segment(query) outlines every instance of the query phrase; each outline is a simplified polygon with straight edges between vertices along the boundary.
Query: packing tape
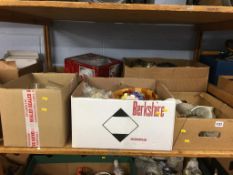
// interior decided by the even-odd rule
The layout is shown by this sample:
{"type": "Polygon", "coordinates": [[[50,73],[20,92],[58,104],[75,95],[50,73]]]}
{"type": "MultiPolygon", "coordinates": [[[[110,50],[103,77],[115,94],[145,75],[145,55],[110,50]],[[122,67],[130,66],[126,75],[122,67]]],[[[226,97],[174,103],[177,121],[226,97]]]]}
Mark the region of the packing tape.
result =
{"type": "Polygon", "coordinates": [[[27,146],[30,147],[40,147],[39,130],[38,122],[37,103],[36,93],[35,90],[27,89],[29,90],[22,90],[22,94],[23,98],[25,123],[26,128],[27,146]]]}

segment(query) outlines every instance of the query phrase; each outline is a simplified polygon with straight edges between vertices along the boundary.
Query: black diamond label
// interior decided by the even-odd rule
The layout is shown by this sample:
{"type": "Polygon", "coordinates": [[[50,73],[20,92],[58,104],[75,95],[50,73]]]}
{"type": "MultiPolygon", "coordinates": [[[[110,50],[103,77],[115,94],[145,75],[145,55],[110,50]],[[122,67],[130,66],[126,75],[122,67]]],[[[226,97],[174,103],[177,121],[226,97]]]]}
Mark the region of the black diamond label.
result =
{"type": "Polygon", "coordinates": [[[125,113],[125,111],[121,109],[120,109],[112,116],[115,117],[129,117],[127,113],[125,113]]]}
{"type": "Polygon", "coordinates": [[[138,124],[122,109],[120,108],[117,112],[112,115],[109,119],[105,121],[103,125],[106,130],[110,133],[120,142],[123,140],[134,131],[138,128],[138,124]]]}
{"type": "Polygon", "coordinates": [[[126,138],[129,134],[111,134],[120,142],[126,138]]]}

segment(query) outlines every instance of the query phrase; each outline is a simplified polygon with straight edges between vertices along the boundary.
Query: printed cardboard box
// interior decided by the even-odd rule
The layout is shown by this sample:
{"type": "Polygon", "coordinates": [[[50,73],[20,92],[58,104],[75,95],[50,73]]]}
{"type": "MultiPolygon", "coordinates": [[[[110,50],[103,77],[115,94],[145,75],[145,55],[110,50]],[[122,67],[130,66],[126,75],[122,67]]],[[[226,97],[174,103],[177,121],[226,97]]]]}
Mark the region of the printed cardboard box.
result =
{"type": "Polygon", "coordinates": [[[35,72],[40,72],[44,69],[42,69],[42,64],[39,62],[36,63],[26,67],[22,68],[21,69],[17,68],[15,61],[0,61],[0,84],[3,83],[5,83],[11,80],[15,80],[16,79],[20,76],[30,73],[35,72]]]}
{"type": "MultiPolygon", "coordinates": [[[[149,100],[147,101],[111,99],[98,99],[82,97],[82,90],[84,86],[84,81],[76,89],[72,95],[71,99],[72,107],[72,148],[92,148],[125,149],[161,150],[172,150],[175,116],[175,104],[174,100],[163,101],[161,100],[149,100]]],[[[124,85],[132,87],[141,87],[155,89],[155,80],[151,79],[119,78],[89,78],[88,83],[95,87],[108,90],[113,90],[124,85]]],[[[156,88],[158,95],[162,94],[163,89],[156,88]]]]}
{"type": "Polygon", "coordinates": [[[65,144],[68,136],[70,125],[70,96],[78,81],[75,74],[66,74],[44,73],[37,73],[33,74],[30,74],[23,76],[16,80],[4,84],[4,88],[0,88],[0,100],[1,118],[3,130],[4,146],[24,147],[63,147],[65,144]]]}
{"type": "Polygon", "coordinates": [[[220,76],[218,82],[218,87],[233,95],[233,76],[220,76]]]}
{"type": "Polygon", "coordinates": [[[184,60],[177,60],[153,58],[125,58],[124,61],[124,69],[123,73],[124,77],[148,78],[152,78],[156,80],[158,80],[164,84],[172,91],[185,91],[190,92],[199,91],[199,92],[208,90],[207,89],[209,72],[209,67],[197,62],[195,62],[184,60]],[[148,68],[142,67],[133,67],[131,66],[133,61],[137,60],[138,59],[142,59],[146,61],[154,62],[155,64],[166,63],[171,63],[177,66],[178,67],[152,67],[148,68]]]}
{"type": "Polygon", "coordinates": [[[233,137],[232,133],[233,121],[232,112],[233,114],[233,109],[224,103],[212,96],[204,92],[173,92],[173,97],[183,100],[187,101],[189,103],[199,105],[203,105],[214,106],[215,110],[216,119],[209,119],[187,118],[180,118],[177,112],[176,127],[181,127],[175,129],[180,132],[174,144],[174,149],[179,150],[203,150],[201,151],[208,150],[233,150],[233,137]],[[212,137],[208,137],[202,134],[204,132],[209,132],[213,133],[212,137]],[[184,123],[181,125],[178,123],[184,123]]]}

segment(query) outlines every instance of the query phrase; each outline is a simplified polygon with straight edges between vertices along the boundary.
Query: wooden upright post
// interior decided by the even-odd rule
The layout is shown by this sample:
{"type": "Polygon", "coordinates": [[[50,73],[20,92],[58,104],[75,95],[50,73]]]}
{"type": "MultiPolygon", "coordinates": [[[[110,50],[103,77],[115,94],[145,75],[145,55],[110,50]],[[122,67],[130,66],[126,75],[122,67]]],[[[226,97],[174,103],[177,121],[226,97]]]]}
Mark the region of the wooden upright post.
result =
{"type": "Polygon", "coordinates": [[[44,33],[44,37],[45,53],[45,67],[46,65],[45,70],[48,71],[52,71],[52,62],[51,49],[51,45],[50,34],[49,25],[47,24],[46,23],[43,27],[44,33]]]}
{"type": "Polygon", "coordinates": [[[202,42],[203,32],[202,31],[197,29],[196,32],[196,38],[194,52],[193,56],[193,60],[198,62],[199,60],[199,59],[201,52],[201,48],[202,42]]]}

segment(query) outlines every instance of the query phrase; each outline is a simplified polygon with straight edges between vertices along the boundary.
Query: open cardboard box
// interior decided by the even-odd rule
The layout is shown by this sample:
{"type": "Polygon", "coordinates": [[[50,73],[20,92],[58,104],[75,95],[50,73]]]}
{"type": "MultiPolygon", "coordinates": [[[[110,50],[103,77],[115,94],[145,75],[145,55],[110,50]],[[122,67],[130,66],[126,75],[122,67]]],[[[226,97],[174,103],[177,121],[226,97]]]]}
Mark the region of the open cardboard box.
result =
{"type": "MultiPolygon", "coordinates": [[[[160,100],[132,100],[110,99],[98,99],[83,97],[82,93],[84,86],[84,82],[81,82],[72,95],[71,99],[72,107],[72,148],[97,148],[120,149],[131,149],[154,150],[172,150],[175,114],[175,100],[170,100],[166,101],[160,100]]],[[[155,88],[155,80],[151,79],[121,78],[88,78],[87,80],[90,85],[101,89],[114,90],[124,87],[137,87],[148,88],[156,90],[159,96],[165,94],[163,87],[159,85],[155,88]]]]}
{"type": "Polygon", "coordinates": [[[218,82],[218,87],[223,90],[233,95],[233,76],[220,76],[218,82]]]}
{"type": "Polygon", "coordinates": [[[41,72],[43,70],[41,62],[38,61],[38,62],[29,66],[22,68],[21,69],[17,68],[15,61],[0,61],[0,84],[8,82],[8,81],[17,79],[18,77],[23,75],[26,74],[34,72],[41,72]]]}
{"type": "Polygon", "coordinates": [[[184,60],[177,60],[154,58],[125,58],[124,61],[124,69],[123,73],[124,77],[148,78],[152,78],[156,80],[158,80],[165,84],[171,91],[176,91],[197,92],[206,91],[207,89],[208,80],[209,72],[209,67],[203,64],[196,62],[184,60]],[[168,63],[168,62],[176,65],[178,67],[152,67],[148,68],[142,67],[129,67],[131,66],[133,61],[138,60],[136,59],[141,59],[147,61],[153,62],[157,64],[160,63],[168,63]]]}
{"type": "Polygon", "coordinates": [[[172,92],[172,96],[178,99],[184,100],[191,104],[213,106],[215,110],[216,119],[209,119],[187,118],[180,118],[178,113],[176,119],[176,135],[174,143],[174,149],[177,150],[203,150],[201,151],[208,150],[233,150],[233,136],[232,132],[233,124],[233,119],[232,115],[233,113],[233,109],[224,103],[212,96],[207,93],[203,92],[172,92]],[[199,135],[202,132],[207,132],[217,132],[220,136],[207,137],[199,135]]]}
{"type": "Polygon", "coordinates": [[[63,147],[66,143],[69,132],[70,124],[70,96],[73,90],[77,86],[78,80],[76,74],[35,73],[34,74],[30,74],[23,76],[16,80],[11,81],[5,84],[0,90],[0,98],[1,102],[0,105],[2,126],[3,130],[4,146],[23,147],[63,147]],[[44,85],[47,87],[40,87],[40,85],[44,85]],[[33,86],[38,86],[38,88],[32,87],[33,86]]]}

